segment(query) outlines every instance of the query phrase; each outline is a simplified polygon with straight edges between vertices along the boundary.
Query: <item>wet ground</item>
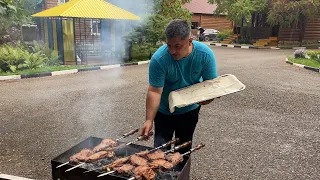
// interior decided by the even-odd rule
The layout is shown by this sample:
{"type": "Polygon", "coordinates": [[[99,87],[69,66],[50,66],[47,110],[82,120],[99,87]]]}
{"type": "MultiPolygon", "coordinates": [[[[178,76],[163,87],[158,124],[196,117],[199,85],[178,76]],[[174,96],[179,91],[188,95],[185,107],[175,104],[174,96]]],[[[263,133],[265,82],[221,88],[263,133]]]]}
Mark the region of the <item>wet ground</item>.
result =
{"type": "MultiPolygon", "coordinates": [[[[293,50],[241,49],[218,47],[212,47],[216,55],[219,74],[233,74],[248,87],[243,92],[225,96],[202,108],[200,114],[200,120],[194,136],[194,143],[205,143],[206,147],[193,155],[191,175],[192,179],[308,179],[317,179],[320,175],[320,74],[293,66],[285,63],[285,56],[292,54],[293,50]]],[[[51,179],[50,160],[86,138],[90,136],[116,138],[128,131],[141,126],[144,120],[145,112],[145,98],[148,85],[148,65],[139,65],[106,70],[86,72],[70,75],[0,82],[0,173],[15,175],[35,179],[47,180],[51,179]]],[[[152,146],[152,140],[141,145],[152,146]]]]}

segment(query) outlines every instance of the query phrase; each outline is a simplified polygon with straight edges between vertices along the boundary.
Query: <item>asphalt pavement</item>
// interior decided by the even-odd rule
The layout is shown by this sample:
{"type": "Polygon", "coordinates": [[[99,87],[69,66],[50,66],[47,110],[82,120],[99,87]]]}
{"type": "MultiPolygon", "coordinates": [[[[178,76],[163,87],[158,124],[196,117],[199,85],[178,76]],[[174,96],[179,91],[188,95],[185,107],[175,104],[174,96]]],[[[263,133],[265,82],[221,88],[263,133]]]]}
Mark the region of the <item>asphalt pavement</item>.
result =
{"type": "MultiPolygon", "coordinates": [[[[216,55],[219,74],[233,74],[246,85],[246,89],[242,92],[229,95],[216,100],[201,109],[199,122],[194,137],[194,144],[203,143],[207,146],[192,156],[192,164],[191,177],[196,180],[229,179],[319,179],[320,172],[320,74],[285,63],[286,56],[292,54],[294,50],[246,49],[240,49],[220,47],[211,47],[216,55]]],[[[145,100],[148,84],[148,65],[138,65],[112,69],[77,73],[77,74],[18,80],[0,82],[0,173],[14,175],[34,179],[47,180],[51,179],[51,173],[50,160],[90,136],[116,138],[128,131],[141,126],[145,116],[145,100]]],[[[139,144],[152,146],[152,140],[139,144]]]]}

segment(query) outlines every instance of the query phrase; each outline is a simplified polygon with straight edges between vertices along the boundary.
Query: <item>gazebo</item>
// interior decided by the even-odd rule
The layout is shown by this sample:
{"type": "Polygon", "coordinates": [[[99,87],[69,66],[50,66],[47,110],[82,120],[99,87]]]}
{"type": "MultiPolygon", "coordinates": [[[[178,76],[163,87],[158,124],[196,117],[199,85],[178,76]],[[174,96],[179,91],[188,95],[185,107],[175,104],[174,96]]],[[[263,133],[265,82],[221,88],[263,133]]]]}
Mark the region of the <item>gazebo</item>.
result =
{"type": "Polygon", "coordinates": [[[103,0],[72,0],[68,2],[32,15],[34,17],[43,17],[44,41],[48,43],[50,49],[57,50],[64,64],[106,64],[129,58],[130,50],[130,44],[123,39],[123,35],[130,31],[131,29],[132,22],[140,19],[140,17],[103,0]]]}

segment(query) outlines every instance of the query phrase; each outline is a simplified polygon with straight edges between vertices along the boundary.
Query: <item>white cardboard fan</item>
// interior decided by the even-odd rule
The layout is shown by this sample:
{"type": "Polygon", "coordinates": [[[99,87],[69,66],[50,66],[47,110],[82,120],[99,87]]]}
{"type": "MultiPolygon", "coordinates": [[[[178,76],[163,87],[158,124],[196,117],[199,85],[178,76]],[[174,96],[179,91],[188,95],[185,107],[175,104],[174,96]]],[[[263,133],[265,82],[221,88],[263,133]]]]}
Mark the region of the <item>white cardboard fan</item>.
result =
{"type": "Polygon", "coordinates": [[[227,95],[230,94],[241,91],[245,89],[245,85],[238,80],[234,75],[230,74],[226,74],[218,77],[214,79],[205,81],[174,91],[169,94],[169,106],[171,114],[175,111],[175,107],[179,108],[198,103],[204,101],[227,95]]]}

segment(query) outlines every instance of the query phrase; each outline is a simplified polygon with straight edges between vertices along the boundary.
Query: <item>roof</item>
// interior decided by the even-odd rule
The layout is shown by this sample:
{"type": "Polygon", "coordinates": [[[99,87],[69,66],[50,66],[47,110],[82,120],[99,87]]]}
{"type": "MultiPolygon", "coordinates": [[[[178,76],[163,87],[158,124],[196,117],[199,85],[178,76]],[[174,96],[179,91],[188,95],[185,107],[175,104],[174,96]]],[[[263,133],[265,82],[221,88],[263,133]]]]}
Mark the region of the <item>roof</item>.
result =
{"type": "Polygon", "coordinates": [[[72,0],[68,2],[54,7],[35,14],[31,16],[38,17],[70,17],[100,19],[113,19],[140,20],[140,17],[134,14],[129,12],[103,0],[72,0]]]}
{"type": "Polygon", "coordinates": [[[194,13],[209,14],[213,14],[217,7],[215,4],[210,4],[209,5],[208,0],[192,0],[191,2],[183,5],[183,7],[188,9],[190,12],[194,13]]]}

